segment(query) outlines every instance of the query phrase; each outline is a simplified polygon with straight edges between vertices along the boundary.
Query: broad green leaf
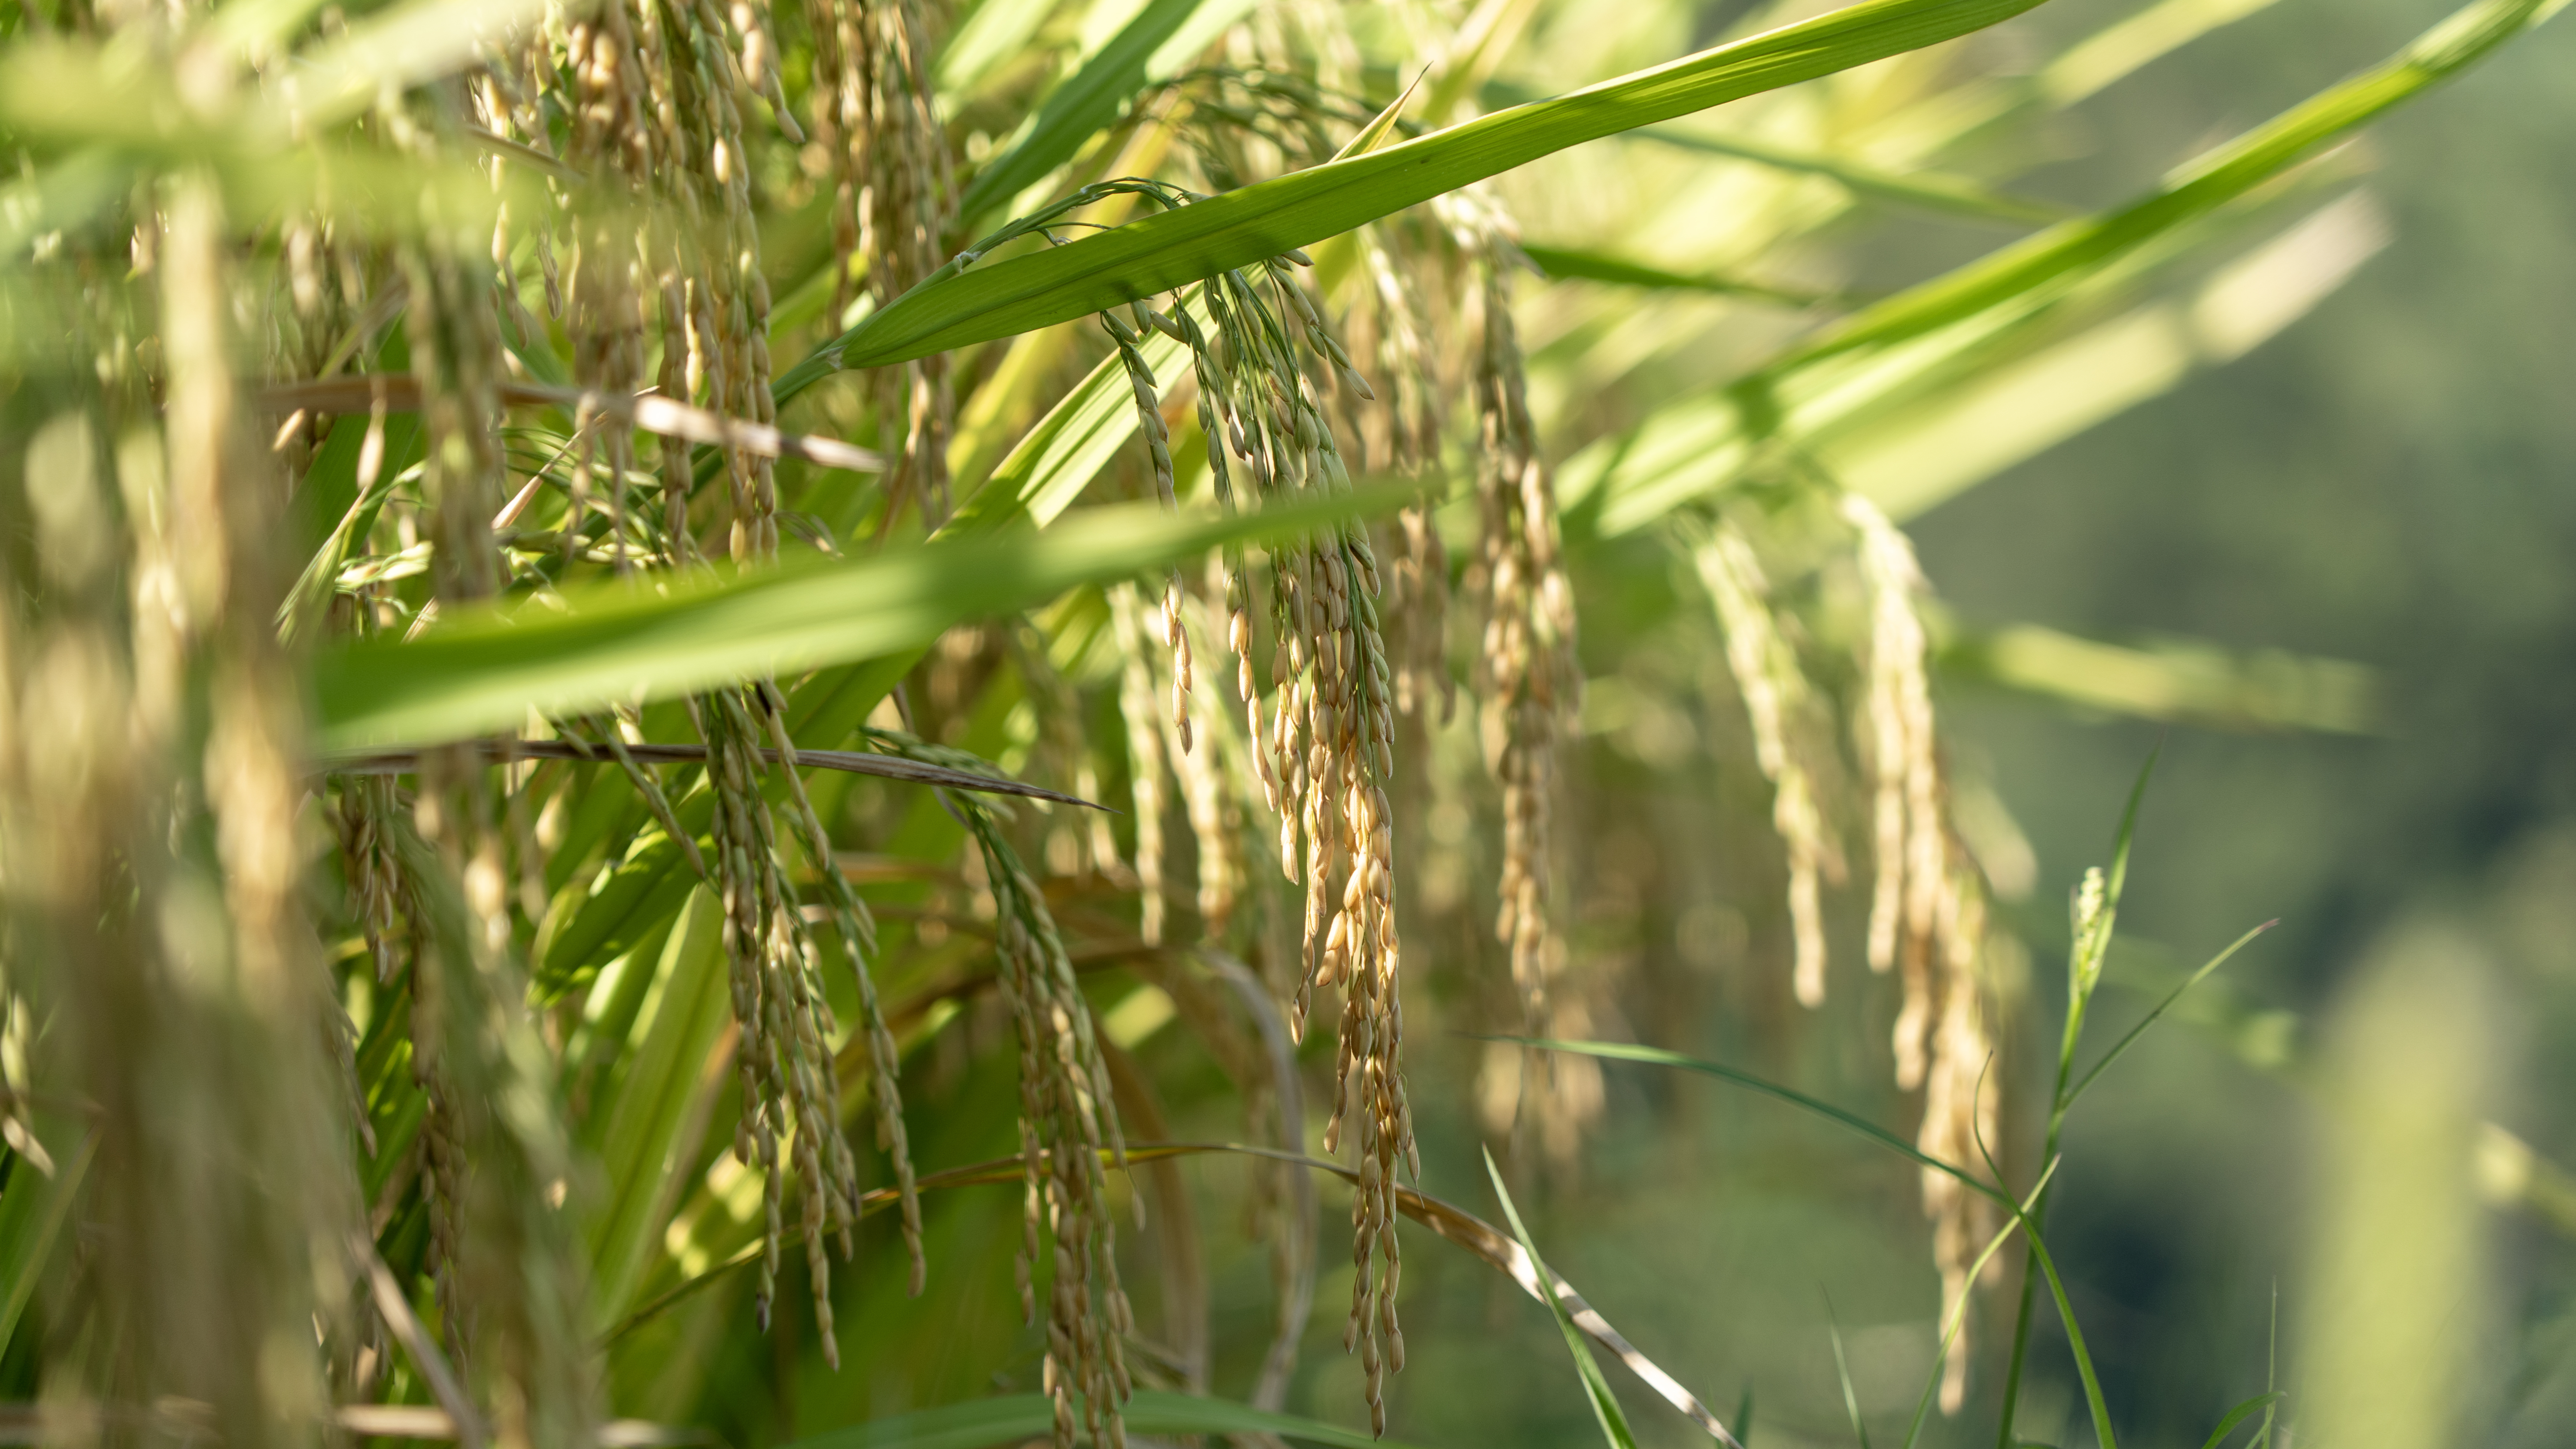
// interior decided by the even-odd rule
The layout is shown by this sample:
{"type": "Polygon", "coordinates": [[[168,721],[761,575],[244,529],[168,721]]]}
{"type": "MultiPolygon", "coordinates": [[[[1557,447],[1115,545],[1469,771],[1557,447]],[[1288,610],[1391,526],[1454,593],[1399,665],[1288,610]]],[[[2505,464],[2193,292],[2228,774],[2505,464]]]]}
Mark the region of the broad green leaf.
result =
{"type": "Polygon", "coordinates": [[[615,1322],[627,1308],[689,1165],[686,1155],[691,1120],[703,1126],[706,1108],[700,1099],[713,1089],[703,1068],[730,1012],[720,906],[703,886],[691,895],[683,926],[672,933],[633,1031],[631,1053],[607,1112],[605,1127],[595,1145],[607,1187],[589,1231],[592,1322],[599,1325],[615,1322]]]}
{"type": "MultiPolygon", "coordinates": [[[[642,944],[668,924],[698,880],[680,847],[657,828],[640,838],[628,857],[596,883],[596,888],[574,908],[571,919],[552,934],[531,985],[540,1000],[551,1000],[578,985],[609,962],[642,944]]],[[[702,836],[713,819],[711,800],[702,792],[674,803],[674,813],[683,831],[702,836]]]]}
{"type": "Polygon", "coordinates": [[[865,320],[824,349],[844,367],[882,366],[1067,320],[1166,291],[1325,238],[1568,147],[1964,35],[2031,9],[2041,0],[1871,0],[1856,6],[1566,95],[1518,107],[1371,152],[1264,182],[1039,252],[983,266],[953,265],[865,320]]]}
{"type": "Polygon", "coordinates": [[[2117,211],[2061,224],[1937,280],[1861,312],[1771,365],[1767,374],[1777,376],[1836,353],[1903,342],[2117,257],[2250,191],[2347,132],[2464,70],[2553,13],[2565,0],[2479,0],[2450,16],[2386,63],[2327,90],[2182,168],[2159,189],[2117,211]]]}
{"type": "MultiPolygon", "coordinates": [[[[1848,413],[1837,435],[1819,448],[1826,467],[1847,486],[1873,499],[1894,518],[1914,515],[2120,412],[2170,390],[2193,372],[2229,364],[2282,331],[2333,292],[2390,240],[2390,226],[2366,190],[2333,201],[2221,270],[2188,298],[2144,306],[2023,358],[1990,365],[1915,405],[1899,407],[1874,421],[1848,413]]],[[[2174,246],[2175,261],[2194,249],[2174,246]]],[[[1971,369],[1982,357],[1961,359],[1971,369]]]]}
{"type": "Polygon", "coordinates": [[[324,444],[292,502],[288,527],[307,564],[278,610],[281,638],[298,645],[331,602],[342,568],[365,547],[366,538],[404,471],[419,460],[423,445],[417,414],[389,412],[384,421],[378,478],[362,497],[355,480],[369,424],[363,419],[346,419],[324,444]]]}
{"type": "Polygon", "coordinates": [[[54,1170],[50,1178],[22,1155],[11,1167],[6,1191],[0,1191],[0,1351],[5,1351],[71,1211],[97,1146],[96,1131],[82,1132],[69,1152],[61,1149],[73,1140],[74,1129],[42,1133],[53,1140],[54,1170]]]}
{"type": "Polygon", "coordinates": [[[1178,518],[1147,504],[1095,510],[1043,533],[937,542],[841,564],[798,564],[751,574],[708,573],[650,590],[603,585],[545,603],[462,616],[413,642],[363,641],[321,653],[313,663],[319,743],[326,752],[432,742],[518,725],[531,709],[553,714],[583,713],[622,700],[673,695],[734,680],[875,657],[926,644],[954,623],[1028,607],[1076,585],[1144,572],[1233,540],[1288,534],[1401,503],[1400,490],[1327,496],[1228,518],[1178,518]]]}
{"type": "MultiPolygon", "coordinates": [[[[1001,1397],[896,1416],[795,1441],[783,1449],[977,1449],[1050,1436],[1054,1421],[1052,1402],[1046,1395],[1029,1394],[1001,1397]]],[[[1364,1433],[1297,1416],[1269,1412],[1226,1401],[1165,1392],[1140,1391],[1131,1396],[1122,1411],[1128,1433],[1157,1436],[1269,1434],[1337,1449],[1409,1449],[1397,1441],[1373,1439],[1364,1433]]]]}
{"type": "Polygon", "coordinates": [[[1842,158],[1797,150],[1738,135],[1711,135],[1674,127],[1653,127],[1641,132],[1641,138],[1680,148],[1749,161],[1780,170],[1815,175],[1834,181],[1855,196],[1982,220],[2024,225],[2043,225],[2063,220],[2069,209],[2044,202],[1993,191],[1966,179],[1934,172],[1892,173],[1842,158]]]}
{"type": "Polygon", "coordinates": [[[967,7],[942,46],[934,66],[935,83],[943,105],[952,112],[993,70],[1022,53],[1054,8],[1056,0],[985,0],[967,7]]]}
{"type": "MultiPolygon", "coordinates": [[[[1044,527],[1066,509],[1139,427],[1136,404],[1121,361],[1114,355],[1105,358],[1031,430],[963,505],[945,532],[964,536],[989,532],[1023,516],[1044,527]]],[[[1155,331],[1139,347],[1156,377],[1173,377],[1186,367],[1188,355],[1183,345],[1155,331]]]]}

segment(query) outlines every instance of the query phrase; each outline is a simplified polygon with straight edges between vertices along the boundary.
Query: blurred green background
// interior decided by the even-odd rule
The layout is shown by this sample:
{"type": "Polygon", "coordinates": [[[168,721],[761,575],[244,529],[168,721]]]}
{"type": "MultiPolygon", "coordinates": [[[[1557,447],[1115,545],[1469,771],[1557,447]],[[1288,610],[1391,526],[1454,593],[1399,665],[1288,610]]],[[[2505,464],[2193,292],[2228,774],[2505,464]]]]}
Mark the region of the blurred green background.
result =
{"type": "MultiPolygon", "coordinates": [[[[2034,849],[2037,885],[2012,911],[2035,962],[2011,1035],[2023,1102],[2041,1095],[2061,1009],[2065,900],[2085,866],[2104,861],[2124,793],[2159,744],[2100,1032],[2125,1029],[2162,986],[2259,920],[2282,922],[2141,1046],[2072,1119],[2053,1240],[2126,1443],[2197,1446],[2229,1406],[2262,1390],[2277,1288],[2286,1382],[2314,1222],[2321,1111],[2309,1086],[2316,1039],[2361,965],[2406,926],[2442,922],[2457,949],[2408,955],[2396,968],[2485,1000],[2485,1110],[2546,1154],[2576,1148],[2576,594],[2576,404],[2569,395],[2576,322],[2576,32],[2561,25],[2373,128],[2357,145],[2394,240],[2309,316],[2255,352],[1997,476],[1910,523],[1934,586],[1968,625],[2030,621],[2102,640],[2190,639],[2354,660],[2379,673],[2381,719],[2368,735],[2240,732],[2097,716],[1955,679],[1940,688],[1954,762],[1989,779],[2034,849]]],[[[1898,1440],[1930,1359],[1936,1297],[1907,1170],[1813,1122],[1706,1082],[1611,1067],[1609,1108],[1572,1183],[1557,1178],[1532,1223],[1554,1262],[1644,1348],[1727,1412],[1751,1385],[1755,1443],[1849,1443],[1828,1324],[1837,1320],[1874,1435],[1898,1440]]],[[[1873,1054],[1886,1007],[1864,1029],[1847,974],[1822,1018],[1801,1018],[1777,984],[1691,971],[1675,932],[1765,918],[1777,887],[1775,842],[1720,832],[1706,798],[1750,794],[1740,719],[1709,711],[1686,765],[1620,731],[1588,748],[1581,898],[1598,926],[1576,948],[1663,958],[1678,986],[1626,1024],[1637,1038],[1780,1072],[1892,1122],[1911,1120],[1873,1054]]],[[[2115,203],[2172,163],[2370,62],[2439,17],[2441,6],[2398,0],[2279,5],[2200,41],[2087,101],[2048,139],[2061,153],[2016,189],[2088,209],[2115,203]]],[[[1410,1367],[1397,1383],[1395,1433],[1441,1443],[1577,1443],[1594,1433],[1543,1314],[1476,1266],[1417,1249],[1408,1262],[1410,1367]]],[[[2462,1282],[2440,1331],[2473,1346],[2466,1403],[2480,1443],[2564,1444],[2576,1419],[2570,1242],[2528,1213],[2490,1211],[2484,1283],[2462,1282]]],[[[1654,668],[1657,634],[1627,630],[1661,604],[1613,544],[1577,552],[1590,675],[1654,668]]],[[[1431,1190],[1482,1201],[1468,1108],[1438,1087],[1471,1079],[1474,1046],[1423,1046],[1431,1190]]],[[[2044,1311],[2020,1435],[2047,1444],[2092,1442],[2072,1367],[2044,1311]]],[[[1892,286],[1995,241],[1992,232],[1891,212],[1869,260],[1892,286]]],[[[1988,1442],[2009,1298],[1987,1295],[1970,1409],[1932,1442],[1988,1442]]],[[[2001,40],[2045,55],[2135,7],[2067,0],[2013,23],[2001,40]]],[[[1347,1372],[1320,1333],[1308,1368],[1319,1409],[1348,1394],[1347,1372]]],[[[1640,1393],[1636,1421],[1658,1443],[1688,1436],[1640,1393]]],[[[2034,1123],[2006,1114],[2026,1162],[2034,1123]]],[[[1847,967],[1858,941],[1845,920],[1835,942],[1847,967]]]]}

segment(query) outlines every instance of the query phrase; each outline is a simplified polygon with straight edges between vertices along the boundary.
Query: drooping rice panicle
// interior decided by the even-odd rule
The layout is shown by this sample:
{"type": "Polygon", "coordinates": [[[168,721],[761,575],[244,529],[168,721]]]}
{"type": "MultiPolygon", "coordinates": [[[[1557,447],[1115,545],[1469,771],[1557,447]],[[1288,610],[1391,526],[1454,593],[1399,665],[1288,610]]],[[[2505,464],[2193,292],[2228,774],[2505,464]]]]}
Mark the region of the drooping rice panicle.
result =
{"type": "Polygon", "coordinates": [[[1794,943],[1793,985],[1799,1002],[1813,1008],[1825,998],[1826,958],[1821,892],[1822,881],[1841,878],[1844,865],[1818,800],[1817,743],[1810,723],[1810,689],[1794,650],[1774,614],[1769,583],[1747,538],[1739,528],[1721,519],[1698,543],[1694,556],[1697,571],[1715,605],[1729,664],[1750,720],[1760,769],[1774,787],[1773,823],[1789,854],[1788,900],[1794,943]]]}
{"type": "MultiPolygon", "coordinates": [[[[952,163],[931,80],[934,7],[919,0],[807,0],[807,15],[815,46],[812,98],[816,143],[826,152],[836,193],[833,203],[833,322],[843,326],[861,279],[874,306],[882,307],[930,275],[945,261],[945,236],[956,216],[952,163]]],[[[937,355],[874,372],[869,383],[890,470],[885,480],[887,517],[909,505],[935,523],[949,508],[947,464],[953,409],[947,357],[937,355]]]]}
{"type": "MultiPolygon", "coordinates": [[[[1053,1404],[1055,1443],[1070,1449],[1080,1431],[1094,1443],[1124,1448],[1126,1441],[1122,1406],[1132,1390],[1124,1339],[1134,1332],[1134,1318],[1117,1270],[1106,1171],[1126,1167],[1125,1147],[1091,1015],[1043,894],[1003,834],[991,807],[980,797],[951,791],[949,801],[970,834],[992,904],[1003,991],[1016,1025],[1020,1062],[1023,1210],[1023,1244],[1017,1267],[1024,1318],[1037,1318],[1035,1274],[1045,1236],[1049,1269],[1044,1387],[1053,1404]]],[[[984,761],[895,732],[871,730],[879,746],[920,761],[991,774],[984,761]]]]}
{"type": "Polygon", "coordinates": [[[1152,660],[1146,649],[1136,588],[1122,583],[1109,590],[1111,613],[1122,660],[1118,698],[1127,741],[1135,837],[1133,858],[1139,897],[1139,936],[1148,946],[1162,943],[1169,900],[1165,888],[1167,775],[1162,726],[1152,660]]]}

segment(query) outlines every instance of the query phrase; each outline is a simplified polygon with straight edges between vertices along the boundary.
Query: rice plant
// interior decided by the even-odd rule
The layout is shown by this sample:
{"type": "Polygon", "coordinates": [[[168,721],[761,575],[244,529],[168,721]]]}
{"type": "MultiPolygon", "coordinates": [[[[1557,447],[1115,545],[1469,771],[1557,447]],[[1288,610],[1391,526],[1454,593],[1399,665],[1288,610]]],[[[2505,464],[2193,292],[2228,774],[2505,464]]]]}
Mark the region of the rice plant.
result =
{"type": "MultiPolygon", "coordinates": [[[[1615,1357],[1699,1436],[1745,1435],[1544,1264],[1507,1193],[1511,1235],[1424,1189],[1432,1100],[1469,1099],[1522,1188],[1573,1173],[1605,1110],[1604,1035],[1630,982],[1577,939],[1586,598],[1596,578],[1643,571],[1694,610],[1715,697],[1749,735],[1742,805],[1777,872],[1784,950],[1737,953],[1800,1003],[1884,995],[1886,1063],[1917,1125],[1860,1128],[1915,1163],[1946,1337],[1916,1428],[1995,1376],[2010,1410],[2047,1258],[2045,1188],[2120,879],[2079,905],[2069,1020],[2038,1162],[2001,1130],[1998,858],[1945,754],[1932,681],[1953,631],[1901,525],[1917,511],[2288,326],[2385,239],[2343,139],[2547,19],[2555,0],[2475,0],[2389,59],[2083,216],[2012,191],[2057,116],[2254,4],[2166,0],[2028,70],[1988,42],[2038,0],[1759,6],[1695,49],[1691,6],[1071,0],[133,5],[31,0],[0,19],[0,570],[0,1028],[0,1382],[29,1441],[296,1443],[390,1436],[529,1446],[763,1441],[1126,1444],[1133,1435],[1366,1443],[1405,1370],[1405,1254],[1464,1253],[1554,1308],[1613,1443],[1633,1435],[1587,1342],[1615,1357]],[[1966,264],[1864,295],[1849,259],[1925,213],[2009,238],[1966,264]],[[1354,1400],[1287,1413],[1326,1264],[1346,1240],[1354,1400]],[[1215,1160],[1268,1282],[1215,1274],[1190,1159],[1215,1160]],[[1422,1083],[1407,1042],[1478,1033],[1473,1081],[1422,1083]],[[2024,1241],[2018,1318],[1978,1295],[2024,1241]],[[1176,1022],[1194,1056],[1138,1050],[1176,1022]]],[[[2027,629],[1953,650],[2012,682],[2134,712],[2348,729],[2367,691],[2323,660],[2256,690],[2223,654],[2164,659],[2027,629]]]]}

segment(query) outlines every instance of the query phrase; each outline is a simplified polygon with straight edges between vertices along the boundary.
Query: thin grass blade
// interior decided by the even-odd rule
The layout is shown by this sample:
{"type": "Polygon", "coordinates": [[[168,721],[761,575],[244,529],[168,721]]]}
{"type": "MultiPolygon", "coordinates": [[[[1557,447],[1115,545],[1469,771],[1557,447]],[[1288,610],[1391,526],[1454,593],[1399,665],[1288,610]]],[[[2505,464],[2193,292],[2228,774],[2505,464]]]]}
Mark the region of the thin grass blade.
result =
{"type": "Polygon", "coordinates": [[[1833,1122],[1920,1165],[1952,1177],[1975,1191],[2010,1207],[2011,1197],[1963,1168],[1929,1156],[1911,1144],[1862,1117],[1804,1093],[1732,1067],[1655,1048],[1623,1043],[1597,1042],[1567,1042],[1515,1037],[1488,1038],[1548,1050],[1670,1067],[1700,1073],[1771,1096],[1833,1122]]]}
{"type": "Polygon", "coordinates": [[[2230,958],[2259,935],[2279,924],[2277,920],[2265,922],[2249,930],[2197,970],[2193,975],[2163,998],[2143,1019],[2134,1026],[2065,1095],[2069,1106],[2150,1027],[2193,987],[2213,973],[2230,958]]]}
{"type": "MultiPolygon", "coordinates": [[[[1582,1336],[1561,1304],[1552,1297],[1547,1302],[1572,1355],[1580,1377],[1609,1449],[1637,1449],[1633,1432],[1582,1336]]],[[[1488,1150],[1484,1159],[1493,1185],[1516,1240],[1543,1273],[1544,1265],[1488,1150]]]]}

